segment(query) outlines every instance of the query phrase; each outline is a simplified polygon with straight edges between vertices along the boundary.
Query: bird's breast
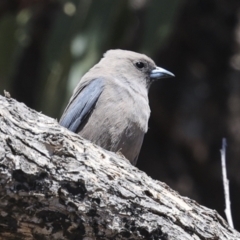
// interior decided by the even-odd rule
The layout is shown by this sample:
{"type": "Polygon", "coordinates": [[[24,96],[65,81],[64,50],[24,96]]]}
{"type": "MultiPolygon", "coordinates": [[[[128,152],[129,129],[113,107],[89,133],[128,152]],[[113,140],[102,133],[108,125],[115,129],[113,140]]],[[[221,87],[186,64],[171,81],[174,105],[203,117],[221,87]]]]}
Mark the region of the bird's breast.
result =
{"type": "MultiPolygon", "coordinates": [[[[128,122],[128,125],[132,125],[136,128],[138,128],[145,133],[147,132],[148,128],[148,120],[150,115],[150,111],[148,99],[148,93],[146,89],[138,86],[138,88],[130,87],[124,84],[113,85],[112,89],[108,89],[105,94],[108,96],[109,94],[109,101],[114,103],[115,113],[114,117],[117,116],[119,117],[119,121],[123,121],[128,122]]],[[[105,104],[108,105],[108,103],[105,104]]]]}
{"type": "Polygon", "coordinates": [[[133,162],[137,157],[141,148],[144,135],[148,129],[148,121],[150,112],[147,95],[139,94],[131,89],[119,86],[115,86],[107,85],[104,89],[96,104],[94,109],[86,123],[86,124],[79,134],[85,138],[108,150],[116,152],[119,151],[128,159],[133,162]]]}

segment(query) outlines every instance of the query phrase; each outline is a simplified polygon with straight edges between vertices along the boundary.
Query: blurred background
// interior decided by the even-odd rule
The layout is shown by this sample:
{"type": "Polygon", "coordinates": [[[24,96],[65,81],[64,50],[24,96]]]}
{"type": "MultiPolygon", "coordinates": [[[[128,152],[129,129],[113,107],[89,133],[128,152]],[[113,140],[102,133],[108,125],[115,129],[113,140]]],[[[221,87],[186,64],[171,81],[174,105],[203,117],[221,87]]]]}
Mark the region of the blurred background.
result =
{"type": "Polygon", "coordinates": [[[12,97],[34,109],[54,118],[59,118],[74,88],[83,74],[98,61],[106,50],[114,48],[126,49],[144,53],[153,58],[158,65],[174,73],[177,78],[164,80],[154,83],[149,94],[152,113],[149,123],[149,130],[145,138],[137,166],[153,178],[163,181],[182,194],[189,197],[210,208],[215,209],[225,218],[224,211],[225,206],[221,170],[220,151],[222,138],[226,137],[228,142],[227,155],[227,164],[233,219],[236,229],[240,230],[240,61],[240,0],[123,0],[119,1],[103,0],[0,0],[0,91],[2,95],[4,89],[10,92],[12,97]]]}

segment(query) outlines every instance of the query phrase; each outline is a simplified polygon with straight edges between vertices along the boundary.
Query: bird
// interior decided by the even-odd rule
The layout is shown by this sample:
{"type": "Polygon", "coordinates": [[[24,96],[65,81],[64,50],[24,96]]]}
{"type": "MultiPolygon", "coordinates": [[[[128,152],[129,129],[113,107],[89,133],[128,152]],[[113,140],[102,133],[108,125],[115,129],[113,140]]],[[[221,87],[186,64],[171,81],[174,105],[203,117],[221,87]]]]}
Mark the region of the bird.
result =
{"type": "Polygon", "coordinates": [[[73,132],[109,151],[119,153],[129,160],[132,165],[136,165],[140,150],[143,142],[144,136],[148,129],[148,122],[150,115],[148,92],[151,85],[155,80],[165,78],[174,77],[174,74],[156,65],[154,61],[146,55],[131,51],[118,49],[113,49],[107,51],[96,65],[95,65],[82,77],[74,90],[71,98],[60,119],[59,124],[73,132]]]}

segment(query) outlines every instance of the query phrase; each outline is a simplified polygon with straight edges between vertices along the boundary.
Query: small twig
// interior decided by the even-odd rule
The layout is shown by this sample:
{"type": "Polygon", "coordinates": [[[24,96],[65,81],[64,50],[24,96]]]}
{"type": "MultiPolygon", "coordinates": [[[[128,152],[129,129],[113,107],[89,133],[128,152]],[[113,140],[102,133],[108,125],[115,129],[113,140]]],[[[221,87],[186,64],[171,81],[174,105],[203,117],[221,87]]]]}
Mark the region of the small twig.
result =
{"type": "Polygon", "coordinates": [[[5,90],[4,91],[4,96],[7,98],[11,98],[11,97],[10,93],[5,90]]]}
{"type": "Polygon", "coordinates": [[[234,228],[233,224],[231,211],[230,204],[229,187],[229,180],[227,179],[226,162],[226,147],[227,145],[226,140],[224,137],[222,140],[222,149],[220,150],[221,154],[222,173],[223,179],[224,194],[225,198],[225,206],[226,204],[225,211],[226,217],[229,225],[233,228],[234,228]]]}

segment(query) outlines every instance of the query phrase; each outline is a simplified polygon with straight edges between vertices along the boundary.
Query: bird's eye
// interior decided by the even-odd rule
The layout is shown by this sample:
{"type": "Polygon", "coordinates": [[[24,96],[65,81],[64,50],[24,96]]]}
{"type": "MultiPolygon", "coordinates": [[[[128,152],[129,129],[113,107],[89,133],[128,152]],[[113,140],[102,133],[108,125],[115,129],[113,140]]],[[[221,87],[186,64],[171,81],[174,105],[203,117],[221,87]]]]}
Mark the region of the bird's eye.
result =
{"type": "Polygon", "coordinates": [[[145,63],[141,62],[136,62],[135,64],[137,68],[141,69],[145,67],[145,63]]]}

